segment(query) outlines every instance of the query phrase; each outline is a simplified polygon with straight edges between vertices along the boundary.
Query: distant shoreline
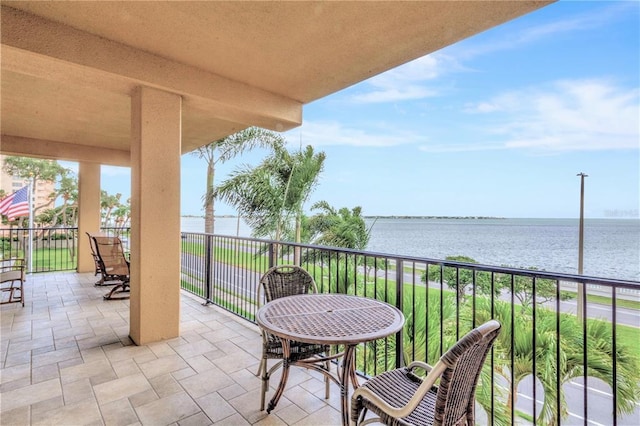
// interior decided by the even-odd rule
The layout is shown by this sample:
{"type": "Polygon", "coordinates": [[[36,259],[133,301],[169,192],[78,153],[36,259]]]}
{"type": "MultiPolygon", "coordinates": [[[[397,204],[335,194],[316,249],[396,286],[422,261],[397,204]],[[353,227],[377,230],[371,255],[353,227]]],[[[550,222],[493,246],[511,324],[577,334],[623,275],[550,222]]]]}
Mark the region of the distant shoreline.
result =
{"type": "MultiPolygon", "coordinates": [[[[418,219],[441,220],[507,220],[512,219],[541,220],[545,219],[554,220],[578,220],[578,218],[512,218],[488,216],[428,216],[382,215],[373,215],[369,216],[363,216],[364,219],[418,219]]],[[[640,220],[638,217],[623,217],[591,217],[585,219],[587,220],[640,220]]],[[[184,218],[198,218],[203,219],[206,217],[202,215],[180,215],[184,218]]],[[[235,219],[239,216],[233,215],[216,215],[215,218],[231,218],[235,219]]]]}
{"type": "MultiPolygon", "coordinates": [[[[504,217],[480,216],[412,216],[398,215],[380,216],[375,215],[371,216],[363,216],[364,219],[448,219],[477,220],[479,219],[496,220],[508,219],[504,217]]],[[[237,218],[237,215],[216,215],[215,218],[237,218]]],[[[183,215],[180,217],[200,218],[204,218],[204,216],[194,215],[183,215]]]]}
{"type": "Polygon", "coordinates": [[[503,220],[508,218],[503,217],[481,216],[412,216],[394,215],[389,216],[363,216],[363,218],[368,219],[445,219],[468,220],[479,220],[477,219],[485,220],[503,220]]]}

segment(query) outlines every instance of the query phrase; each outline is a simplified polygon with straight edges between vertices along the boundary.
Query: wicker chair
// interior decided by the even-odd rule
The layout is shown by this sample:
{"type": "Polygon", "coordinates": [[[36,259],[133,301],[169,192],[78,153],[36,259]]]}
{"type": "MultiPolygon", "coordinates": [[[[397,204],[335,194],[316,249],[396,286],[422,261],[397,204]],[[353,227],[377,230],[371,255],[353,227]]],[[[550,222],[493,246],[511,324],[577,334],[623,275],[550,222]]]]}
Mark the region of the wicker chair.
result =
{"type": "Polygon", "coordinates": [[[89,235],[93,241],[102,275],[110,279],[119,281],[120,283],[113,287],[110,292],[104,295],[104,300],[119,299],[129,299],[128,294],[130,290],[130,271],[129,262],[125,256],[121,241],[118,237],[89,235]]]}
{"type": "MultiPolygon", "coordinates": [[[[307,271],[300,267],[291,265],[281,265],[270,268],[261,278],[257,297],[259,305],[262,301],[261,290],[264,290],[264,298],[266,302],[279,298],[287,296],[311,293],[317,293],[317,287],[313,278],[307,271]]],[[[260,411],[264,410],[266,393],[269,387],[269,379],[273,372],[282,366],[283,350],[280,338],[262,330],[263,344],[262,358],[256,376],[261,377],[262,381],[260,411]],[[269,370],[267,364],[267,359],[279,359],[269,370]]],[[[327,345],[315,344],[291,341],[290,346],[290,361],[297,361],[314,357],[329,352],[331,348],[327,345]]],[[[325,398],[329,398],[329,381],[325,376],[325,398]]],[[[330,366],[329,361],[325,361],[324,367],[328,370],[330,366]]]]}
{"type": "Polygon", "coordinates": [[[11,258],[9,259],[4,259],[0,261],[0,284],[1,292],[9,294],[7,300],[3,296],[0,300],[0,304],[11,303],[21,303],[22,307],[24,307],[25,301],[24,292],[25,270],[25,260],[21,258],[11,258]]]}
{"type": "Polygon", "coordinates": [[[351,420],[357,425],[363,425],[374,422],[381,422],[388,425],[474,425],[474,410],[476,385],[486,357],[500,331],[501,326],[499,322],[491,320],[468,333],[443,355],[434,367],[419,361],[412,362],[409,366],[386,372],[372,378],[354,392],[351,405],[351,420]],[[413,373],[416,368],[425,370],[428,374],[423,378],[413,373]],[[368,410],[374,412],[378,417],[365,419],[368,410]],[[440,378],[439,385],[434,384],[440,378]]]}

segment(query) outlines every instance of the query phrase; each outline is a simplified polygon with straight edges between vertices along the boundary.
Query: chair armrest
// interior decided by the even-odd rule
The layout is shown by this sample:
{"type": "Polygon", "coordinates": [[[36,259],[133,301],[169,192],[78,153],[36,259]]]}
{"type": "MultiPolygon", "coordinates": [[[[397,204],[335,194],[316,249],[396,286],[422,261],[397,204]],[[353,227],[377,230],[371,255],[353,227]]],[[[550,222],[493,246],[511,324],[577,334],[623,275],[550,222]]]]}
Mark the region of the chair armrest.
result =
{"type": "Polygon", "coordinates": [[[428,373],[432,371],[433,367],[430,365],[424,362],[418,361],[413,361],[406,367],[411,371],[415,369],[418,368],[425,370],[428,373]]]}
{"type": "MultiPolygon", "coordinates": [[[[383,411],[392,417],[399,418],[406,417],[415,410],[422,400],[445,370],[447,365],[440,361],[432,368],[426,363],[419,363],[430,368],[430,371],[409,401],[402,407],[396,407],[392,406],[386,402],[379,396],[368,388],[360,387],[354,391],[353,398],[361,396],[369,400],[376,405],[383,411]]],[[[412,365],[416,362],[413,362],[409,365],[412,365]]]]}
{"type": "Polygon", "coordinates": [[[20,258],[11,258],[0,261],[0,282],[11,281],[19,279],[24,281],[24,276],[26,265],[24,259],[20,258]],[[19,278],[16,276],[19,275],[19,278]]]}
{"type": "Polygon", "coordinates": [[[25,264],[25,260],[22,258],[10,258],[6,259],[0,260],[0,270],[15,270],[24,269],[26,265],[25,264]]]}

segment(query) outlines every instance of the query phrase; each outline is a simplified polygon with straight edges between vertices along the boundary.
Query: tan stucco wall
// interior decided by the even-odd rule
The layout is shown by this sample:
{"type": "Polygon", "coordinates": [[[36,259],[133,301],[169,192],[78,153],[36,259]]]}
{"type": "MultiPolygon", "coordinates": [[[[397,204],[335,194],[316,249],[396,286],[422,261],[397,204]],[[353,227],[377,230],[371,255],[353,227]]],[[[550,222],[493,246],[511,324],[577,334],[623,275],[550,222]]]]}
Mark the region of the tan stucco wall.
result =
{"type": "Polygon", "coordinates": [[[100,192],[101,188],[100,179],[100,174],[101,166],[96,163],[91,163],[81,162],[79,165],[79,173],[78,184],[79,188],[78,211],[78,261],[77,272],[93,272],[95,269],[94,261],[90,250],[89,241],[86,233],[96,233],[100,231],[100,192]]]}
{"type": "Polygon", "coordinates": [[[181,96],[146,87],[138,87],[132,95],[132,134],[131,167],[132,174],[131,261],[130,336],[138,345],[179,336],[180,297],[180,201],[181,96]]]}

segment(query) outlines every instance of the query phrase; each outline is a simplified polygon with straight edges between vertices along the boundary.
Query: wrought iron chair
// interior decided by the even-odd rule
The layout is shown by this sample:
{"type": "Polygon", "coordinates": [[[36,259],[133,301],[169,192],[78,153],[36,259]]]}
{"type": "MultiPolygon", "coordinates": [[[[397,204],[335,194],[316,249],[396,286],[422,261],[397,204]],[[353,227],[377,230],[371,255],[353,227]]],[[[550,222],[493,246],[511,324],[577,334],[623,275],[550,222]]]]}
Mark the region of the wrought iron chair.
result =
{"type": "Polygon", "coordinates": [[[115,299],[126,299],[130,297],[122,294],[130,292],[130,271],[129,262],[126,258],[120,238],[113,236],[106,236],[90,235],[95,247],[99,265],[103,275],[111,279],[121,281],[113,287],[109,293],[105,294],[104,299],[108,300],[115,299]]]}
{"type": "MultiPolygon", "coordinates": [[[[270,268],[261,278],[258,288],[257,298],[259,306],[262,300],[261,290],[264,290],[264,300],[268,302],[281,297],[311,293],[317,293],[317,287],[313,278],[307,271],[300,267],[292,265],[281,265],[270,268]]],[[[269,387],[269,379],[273,372],[282,366],[283,360],[283,350],[280,338],[262,330],[263,344],[262,358],[256,375],[262,378],[260,411],[264,410],[266,392],[269,387]],[[267,364],[267,359],[279,359],[269,370],[267,364]]],[[[296,361],[310,358],[330,352],[330,345],[314,344],[292,341],[290,345],[290,361],[296,361]]],[[[325,398],[329,399],[329,379],[325,377],[325,398]]],[[[323,361],[325,369],[329,370],[330,361],[323,361]]]]}
{"type": "Polygon", "coordinates": [[[389,425],[474,425],[475,417],[475,390],[485,359],[500,331],[501,324],[494,320],[490,320],[467,334],[445,353],[433,367],[419,361],[414,361],[408,366],[383,373],[370,379],[353,393],[351,407],[351,419],[355,425],[363,425],[374,422],[379,422],[389,425]],[[414,369],[424,369],[428,374],[423,378],[414,373],[414,369]],[[379,417],[365,419],[368,410],[374,413],[379,417]],[[439,378],[439,385],[435,384],[439,378]]]}
{"type": "Polygon", "coordinates": [[[24,307],[25,299],[24,292],[25,270],[25,260],[21,258],[9,258],[0,261],[0,287],[3,294],[6,292],[10,294],[6,301],[4,297],[0,300],[0,304],[13,303],[21,303],[22,307],[24,307]]]}

